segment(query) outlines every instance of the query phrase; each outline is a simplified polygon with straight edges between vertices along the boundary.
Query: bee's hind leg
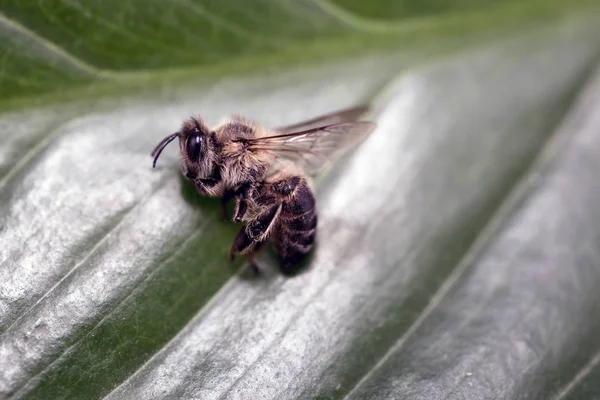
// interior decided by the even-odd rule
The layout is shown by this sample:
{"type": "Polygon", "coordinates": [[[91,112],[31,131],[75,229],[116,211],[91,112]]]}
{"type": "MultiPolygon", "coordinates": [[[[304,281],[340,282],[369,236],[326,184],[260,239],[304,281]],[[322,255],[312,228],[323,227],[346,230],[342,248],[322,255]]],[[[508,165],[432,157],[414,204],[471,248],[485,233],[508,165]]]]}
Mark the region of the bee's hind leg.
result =
{"type": "Polygon", "coordinates": [[[254,258],[260,251],[263,247],[265,242],[261,242],[256,244],[252,252],[250,252],[246,255],[247,261],[250,266],[256,275],[260,273],[260,269],[254,258]]]}
{"type": "Polygon", "coordinates": [[[236,253],[246,255],[249,263],[254,270],[258,272],[258,268],[252,257],[268,239],[270,232],[274,225],[274,223],[278,218],[281,208],[281,204],[275,204],[262,212],[240,229],[234,240],[232,245],[229,250],[229,259],[233,261],[236,253]]]}
{"type": "Polygon", "coordinates": [[[245,230],[245,227],[243,227],[238,234],[235,239],[228,252],[229,260],[232,261],[235,259],[236,253],[239,253],[246,256],[248,263],[252,269],[256,274],[260,273],[260,269],[258,265],[254,259],[255,255],[259,252],[264,245],[265,241],[259,242],[254,241],[250,238],[248,236],[245,230]]]}

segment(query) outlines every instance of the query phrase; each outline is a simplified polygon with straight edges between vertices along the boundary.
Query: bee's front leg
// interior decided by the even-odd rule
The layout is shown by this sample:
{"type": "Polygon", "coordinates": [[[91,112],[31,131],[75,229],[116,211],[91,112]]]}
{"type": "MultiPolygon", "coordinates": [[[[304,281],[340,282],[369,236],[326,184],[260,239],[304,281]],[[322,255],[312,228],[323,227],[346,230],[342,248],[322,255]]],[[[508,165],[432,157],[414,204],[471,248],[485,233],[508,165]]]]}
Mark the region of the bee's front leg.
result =
{"type": "Polygon", "coordinates": [[[198,179],[194,180],[194,185],[198,193],[202,195],[213,195],[214,189],[213,191],[214,187],[219,183],[215,180],[211,179],[198,179]]]}

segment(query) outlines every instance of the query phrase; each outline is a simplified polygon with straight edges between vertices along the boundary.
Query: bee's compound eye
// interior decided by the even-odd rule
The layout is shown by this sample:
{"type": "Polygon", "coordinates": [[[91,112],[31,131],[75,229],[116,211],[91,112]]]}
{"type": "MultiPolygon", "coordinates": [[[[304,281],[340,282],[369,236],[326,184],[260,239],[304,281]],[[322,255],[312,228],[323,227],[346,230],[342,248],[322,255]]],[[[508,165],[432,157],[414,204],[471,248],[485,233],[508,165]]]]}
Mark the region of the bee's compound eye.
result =
{"type": "Polygon", "coordinates": [[[205,139],[204,134],[200,133],[192,133],[188,138],[186,144],[186,150],[188,158],[192,161],[199,161],[201,153],[203,152],[204,143],[205,139]]]}

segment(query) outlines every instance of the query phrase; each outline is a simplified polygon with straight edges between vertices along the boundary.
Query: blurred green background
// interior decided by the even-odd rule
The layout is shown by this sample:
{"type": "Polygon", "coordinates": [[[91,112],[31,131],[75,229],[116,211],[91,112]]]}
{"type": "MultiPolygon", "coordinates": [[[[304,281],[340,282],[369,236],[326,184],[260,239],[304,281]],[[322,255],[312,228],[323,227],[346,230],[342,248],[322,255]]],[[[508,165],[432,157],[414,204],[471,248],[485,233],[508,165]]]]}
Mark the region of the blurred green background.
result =
{"type": "MultiPolygon", "coordinates": [[[[373,1],[280,1],[258,0],[248,3],[237,0],[176,0],[167,2],[134,0],[123,3],[119,1],[68,2],[57,0],[38,2],[15,0],[4,0],[1,5],[2,17],[1,66],[0,85],[3,103],[25,96],[39,102],[40,95],[92,84],[111,87],[97,90],[110,93],[124,86],[141,87],[175,79],[215,78],[226,72],[235,73],[301,62],[305,63],[384,48],[424,45],[454,37],[454,41],[486,35],[507,35],[514,29],[546,21],[575,9],[585,9],[596,2],[588,0],[514,1],[373,1]]],[[[81,97],[81,92],[71,97],[81,97]]]]}

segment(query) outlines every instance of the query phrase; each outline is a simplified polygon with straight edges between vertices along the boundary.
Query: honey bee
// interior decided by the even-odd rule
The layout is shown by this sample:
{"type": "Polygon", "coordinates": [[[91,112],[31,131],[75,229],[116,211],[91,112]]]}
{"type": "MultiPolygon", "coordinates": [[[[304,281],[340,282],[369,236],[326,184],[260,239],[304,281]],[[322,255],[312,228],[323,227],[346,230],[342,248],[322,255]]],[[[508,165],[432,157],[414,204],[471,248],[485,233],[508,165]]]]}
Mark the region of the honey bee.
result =
{"type": "Polygon", "coordinates": [[[201,118],[191,118],[185,121],[179,130],[163,139],[152,152],[154,168],[163,149],[172,141],[179,137],[181,171],[184,176],[193,182],[197,191],[202,195],[221,198],[223,218],[228,219],[227,204],[235,198],[233,221],[246,223],[237,234],[228,252],[231,261],[237,253],[246,256],[249,264],[256,272],[260,271],[253,257],[270,238],[283,271],[290,271],[302,261],[312,248],[316,237],[317,221],[316,201],[309,184],[309,176],[314,174],[365,138],[375,129],[376,123],[355,121],[368,110],[366,106],[358,106],[319,117],[300,123],[275,129],[267,129],[239,116],[234,116],[213,129],[209,128],[201,118]]]}

